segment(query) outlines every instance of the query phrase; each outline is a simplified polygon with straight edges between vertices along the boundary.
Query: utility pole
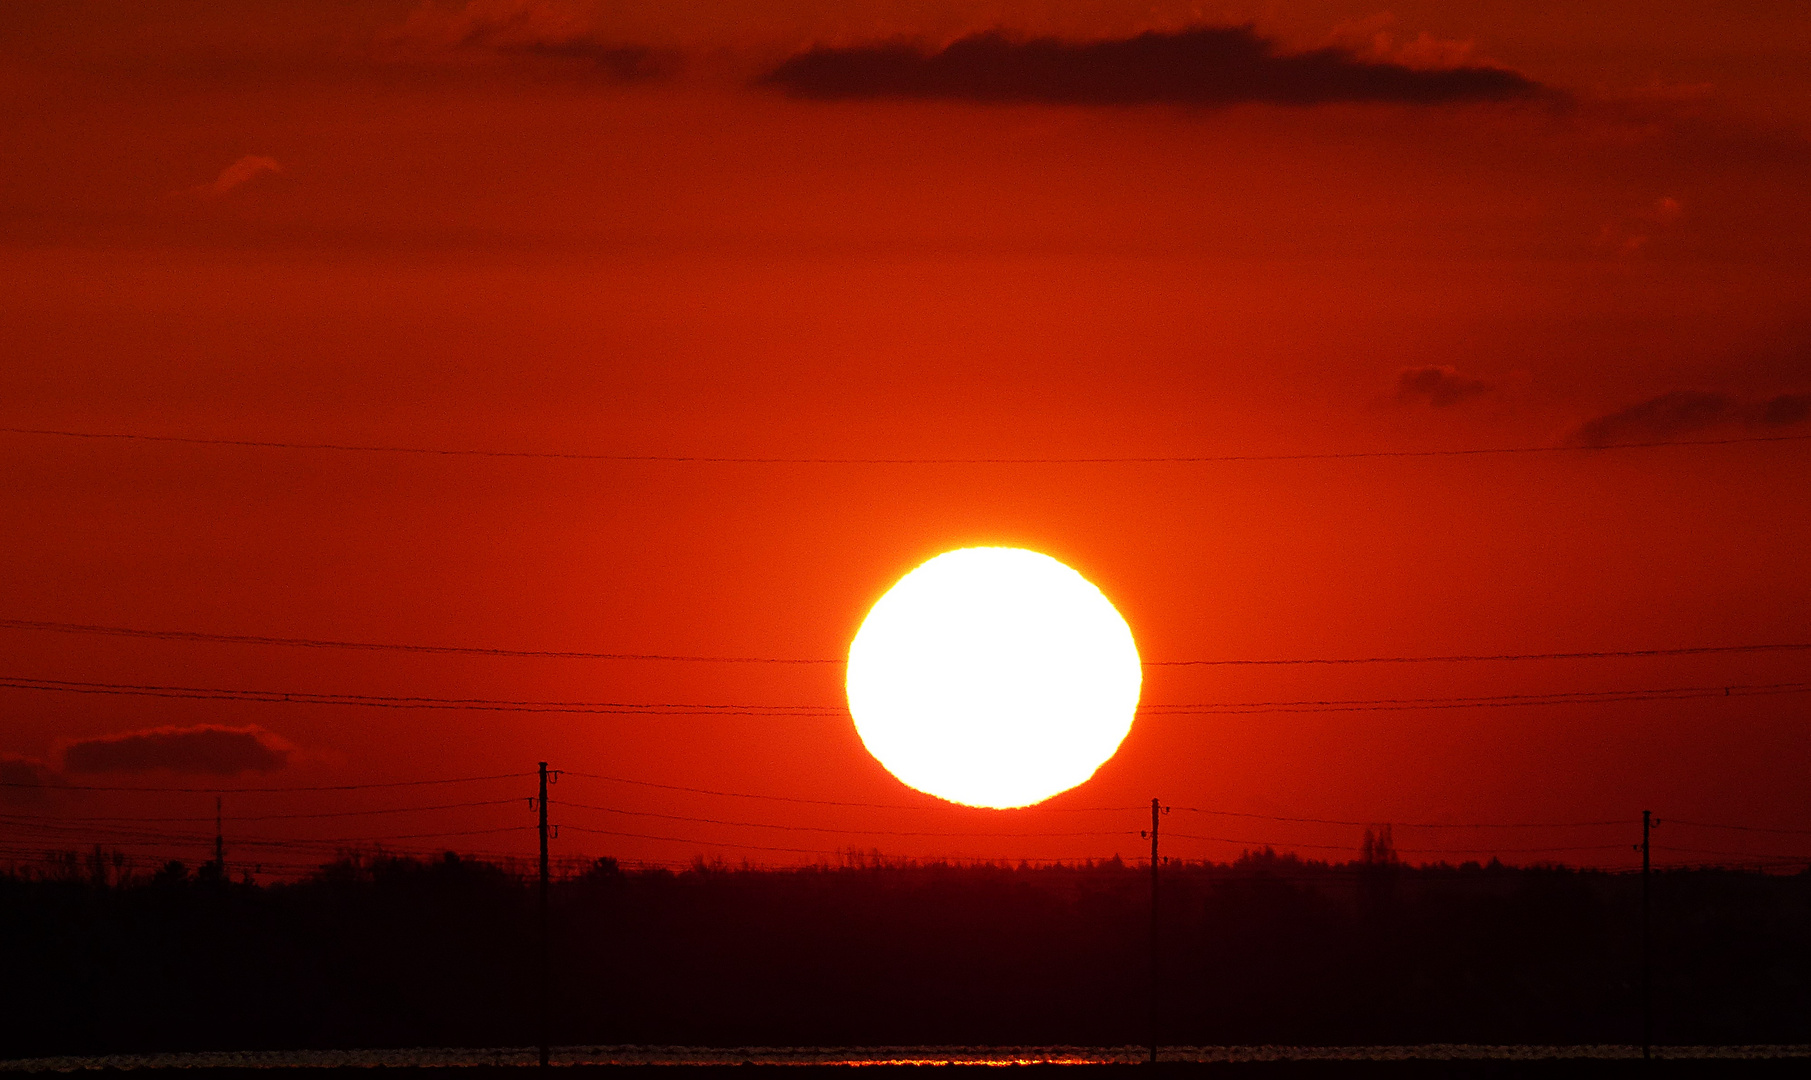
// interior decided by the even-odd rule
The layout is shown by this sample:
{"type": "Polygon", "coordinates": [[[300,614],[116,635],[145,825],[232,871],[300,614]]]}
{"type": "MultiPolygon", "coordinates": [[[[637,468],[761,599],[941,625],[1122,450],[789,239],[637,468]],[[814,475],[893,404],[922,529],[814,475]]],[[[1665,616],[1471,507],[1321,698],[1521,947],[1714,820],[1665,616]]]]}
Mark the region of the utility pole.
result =
{"type": "Polygon", "coordinates": [[[539,1037],[539,1063],[543,1070],[548,1068],[550,1058],[547,1028],[547,1013],[550,1004],[548,990],[549,934],[549,884],[550,880],[548,812],[548,771],[547,762],[539,762],[538,830],[539,834],[539,965],[537,975],[538,997],[537,1021],[539,1037]]]}
{"type": "Polygon", "coordinates": [[[1151,842],[1149,963],[1150,1029],[1149,1063],[1153,1065],[1158,1064],[1159,992],[1159,916],[1158,912],[1159,892],[1159,822],[1162,809],[1159,799],[1154,797],[1151,802],[1151,824],[1149,836],[1151,842]]]}
{"type": "Polygon", "coordinates": [[[1641,930],[1642,974],[1642,1055],[1644,1060],[1650,1059],[1652,1036],[1652,972],[1651,949],[1651,831],[1658,823],[1653,820],[1651,811],[1645,809],[1642,813],[1641,930]]]}
{"type": "Polygon", "coordinates": [[[224,860],[224,842],[222,820],[222,797],[217,794],[216,799],[216,817],[215,862],[221,881],[226,880],[226,868],[224,860]]]}

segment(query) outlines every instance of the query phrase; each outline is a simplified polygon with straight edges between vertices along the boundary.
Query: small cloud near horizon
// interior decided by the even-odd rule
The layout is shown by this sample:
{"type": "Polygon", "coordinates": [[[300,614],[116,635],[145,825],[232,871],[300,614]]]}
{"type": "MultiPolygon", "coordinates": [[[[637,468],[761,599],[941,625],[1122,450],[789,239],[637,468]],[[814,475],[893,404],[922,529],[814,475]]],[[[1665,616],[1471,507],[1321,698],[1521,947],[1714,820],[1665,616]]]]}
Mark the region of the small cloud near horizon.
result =
{"type": "Polygon", "coordinates": [[[1717,428],[1740,425],[1752,429],[1787,428],[1811,420],[1811,392],[1784,393],[1760,400],[1744,400],[1722,391],[1674,390],[1583,422],[1573,433],[1569,441],[1575,445],[1602,446],[1621,443],[1664,441],[1717,428]]]}
{"type": "Polygon", "coordinates": [[[1219,106],[1247,103],[1306,106],[1336,103],[1386,103],[1420,105],[1527,100],[1556,96],[1552,90],[1513,70],[1495,66],[1419,66],[1404,62],[1411,53],[1424,61],[1455,59],[1458,53],[1431,39],[1416,52],[1372,55],[1374,47],[1397,48],[1373,37],[1363,54],[1344,44],[1291,52],[1247,25],[1191,28],[1173,32],[1153,31],[1118,40],[1074,41],[1051,38],[1017,39],[998,31],[969,35],[933,51],[901,42],[846,47],[817,46],[792,57],[756,81],[795,97],[821,100],[908,99],[1102,106],[1161,104],[1219,106]]]}
{"type": "Polygon", "coordinates": [[[193,193],[206,198],[220,198],[237,189],[266,177],[283,175],[286,171],[274,158],[262,155],[246,155],[226,167],[215,180],[190,189],[193,193]]]}
{"type": "Polygon", "coordinates": [[[0,804],[27,806],[42,805],[47,799],[49,790],[58,786],[56,774],[46,763],[37,759],[13,754],[0,754],[0,804]]]}
{"type": "Polygon", "coordinates": [[[1436,408],[1447,408],[1490,392],[1493,388],[1493,384],[1481,379],[1460,373],[1452,365],[1425,365],[1400,370],[1397,380],[1397,399],[1401,402],[1424,402],[1436,408]]]}
{"type": "Polygon", "coordinates": [[[160,770],[189,775],[229,776],[247,772],[271,773],[287,766],[297,747],[260,726],[197,725],[188,727],[169,726],[118,733],[63,743],[60,748],[63,770],[70,773],[134,773],[160,770]]]}

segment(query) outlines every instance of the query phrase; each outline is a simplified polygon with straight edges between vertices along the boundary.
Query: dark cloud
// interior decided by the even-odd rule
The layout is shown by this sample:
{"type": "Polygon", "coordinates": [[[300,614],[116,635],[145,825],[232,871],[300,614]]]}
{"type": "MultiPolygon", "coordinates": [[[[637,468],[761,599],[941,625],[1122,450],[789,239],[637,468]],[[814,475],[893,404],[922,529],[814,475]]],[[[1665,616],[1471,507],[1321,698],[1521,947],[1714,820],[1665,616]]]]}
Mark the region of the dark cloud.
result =
{"type": "Polygon", "coordinates": [[[1424,69],[1386,60],[1364,58],[1342,47],[1287,53],[1248,26],[1195,28],[1171,33],[1149,32],[1122,41],[1074,42],[1048,38],[1014,40],[996,31],[965,37],[934,53],[899,43],[849,47],[817,47],[789,59],[759,80],[795,96],[823,100],[888,98],[1122,106],[1160,103],[1211,106],[1253,102],[1289,105],[1364,102],[1423,104],[1527,99],[1550,93],[1520,73],[1487,65],[1424,69]]]}
{"type": "Polygon", "coordinates": [[[44,762],[30,758],[0,753],[0,804],[25,805],[39,805],[46,801],[48,790],[58,785],[55,774],[44,762]]]}
{"type": "Polygon", "coordinates": [[[1757,401],[1745,401],[1724,392],[1696,390],[1675,390],[1585,422],[1574,433],[1573,442],[1591,447],[1616,443],[1662,441],[1726,425],[1771,428],[1792,426],[1811,419],[1811,393],[1788,393],[1757,401]]]}
{"type": "Polygon", "coordinates": [[[1483,380],[1462,374],[1450,365],[1429,365],[1404,369],[1399,374],[1397,382],[1398,399],[1405,402],[1425,401],[1435,407],[1448,407],[1489,392],[1492,388],[1491,384],[1483,380]]]}
{"type": "Polygon", "coordinates": [[[1664,440],[1695,432],[1736,420],[1737,402],[1732,396],[1721,392],[1690,390],[1672,391],[1585,422],[1576,432],[1574,440],[1585,445],[1597,446],[1623,442],[1664,440]]]}
{"type": "Polygon", "coordinates": [[[65,771],[75,773],[142,772],[162,769],[178,773],[226,776],[244,772],[271,772],[284,768],[295,748],[283,739],[255,725],[239,728],[214,725],[187,727],[164,727],[109,735],[65,744],[61,752],[65,771]]]}
{"type": "Polygon", "coordinates": [[[1799,424],[1811,418],[1811,392],[1804,392],[1779,395],[1759,404],[1756,414],[1757,423],[1767,426],[1789,426],[1799,424]]]}

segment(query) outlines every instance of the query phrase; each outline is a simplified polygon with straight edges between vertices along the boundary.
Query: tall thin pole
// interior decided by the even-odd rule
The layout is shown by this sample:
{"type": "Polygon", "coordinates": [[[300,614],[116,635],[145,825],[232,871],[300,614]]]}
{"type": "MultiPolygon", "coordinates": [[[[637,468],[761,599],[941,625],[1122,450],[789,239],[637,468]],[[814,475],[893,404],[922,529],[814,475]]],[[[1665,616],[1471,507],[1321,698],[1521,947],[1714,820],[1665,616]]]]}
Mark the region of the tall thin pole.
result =
{"type": "Polygon", "coordinates": [[[548,979],[549,944],[549,910],[548,901],[550,876],[548,810],[548,768],[546,762],[539,762],[538,828],[539,834],[539,964],[537,974],[538,999],[537,1020],[540,1067],[548,1068],[550,1058],[547,1028],[547,1014],[549,1006],[548,979]]]}
{"type": "Polygon", "coordinates": [[[1158,980],[1159,945],[1158,895],[1159,885],[1159,830],[1160,804],[1157,798],[1151,800],[1151,825],[1149,834],[1151,842],[1150,885],[1150,919],[1149,952],[1150,1037],[1149,1060],[1154,1066],[1158,1061],[1158,1040],[1159,992],[1158,980]]]}
{"type": "Polygon", "coordinates": [[[1650,884],[1651,873],[1650,840],[1653,824],[1651,811],[1644,810],[1642,815],[1641,938],[1642,964],[1642,1055],[1644,1060],[1651,1058],[1652,1024],[1651,946],[1650,935],[1651,917],[1650,884]]]}
{"type": "Polygon", "coordinates": [[[226,869],[224,859],[224,842],[222,822],[222,796],[216,795],[216,827],[215,850],[215,862],[217,870],[223,881],[226,875],[226,869]]]}

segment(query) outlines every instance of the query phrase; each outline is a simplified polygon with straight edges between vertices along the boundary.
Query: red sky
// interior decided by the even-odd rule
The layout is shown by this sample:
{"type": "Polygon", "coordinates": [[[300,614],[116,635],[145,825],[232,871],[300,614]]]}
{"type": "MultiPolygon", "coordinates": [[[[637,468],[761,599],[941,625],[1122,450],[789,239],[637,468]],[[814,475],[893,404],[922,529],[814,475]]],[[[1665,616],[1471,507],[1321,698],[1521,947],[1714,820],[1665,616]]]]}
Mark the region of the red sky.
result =
{"type": "MultiPolygon", "coordinates": [[[[1248,456],[1802,436],[1811,374],[1811,208],[1811,27],[1798,4],[1587,4],[1556,12],[1515,4],[754,4],[382,3],[9,3],[1,14],[0,427],[229,439],[637,455],[858,458],[1248,456]],[[876,44],[912,42],[916,79],[996,29],[1008,66],[1043,38],[1073,73],[1135,40],[1183,41],[1204,26],[1286,57],[1332,56],[1332,99],[1281,104],[1240,83],[1231,99],[1082,103],[991,68],[930,96],[844,81],[832,101],[771,75],[802,54],[865,67],[876,44]],[[1436,87],[1510,72],[1520,91],[1436,101],[1436,87]],[[1383,70],[1407,90],[1379,101],[1337,89],[1383,70]]],[[[1086,465],[669,464],[271,450],[0,434],[4,619],[232,634],[604,652],[835,659],[886,586],[936,552],[985,542],[1026,545],[1068,561],[1118,604],[1148,661],[1531,653],[1811,642],[1811,445],[1803,441],[1486,456],[1086,465]]],[[[1063,858],[1139,853],[1138,812],[965,812],[907,792],[864,754],[847,717],[562,715],[189,700],[0,689],[0,751],[7,774],[96,786],[334,785],[559,768],[683,787],[913,808],[881,810],[719,797],[567,777],[555,800],[792,830],[564,809],[556,821],[680,841],[562,832],[558,853],[793,862],[856,846],[898,855],[1063,858]],[[198,725],[262,728],[265,772],[95,771],[89,740],[198,725]],[[898,835],[1093,832],[1092,836],[898,835]]],[[[1668,818],[1811,830],[1804,693],[1668,701],[1141,717],[1118,757],[1058,807],[1178,806],[1356,822],[1525,822],[1668,818]]],[[[2,629],[4,677],[97,683],[492,699],[840,706],[840,667],[504,658],[197,643],[2,629]]],[[[1150,669],[1144,701],[1156,705],[1542,694],[1811,682],[1811,652],[1592,660],[1150,669]]],[[[1631,830],[1398,830],[1403,849],[1623,865],[1631,830]]],[[[6,790],[9,852],[47,844],[24,820],[212,814],[212,797],[6,790]]],[[[526,804],[236,825],[240,835],[326,840],[527,825],[526,804]]],[[[441,788],[229,797],[240,814],[407,807],[528,795],[519,781],[441,788]]],[[[1361,828],[1175,813],[1169,829],[1348,858],[1361,828]]],[[[1713,851],[1806,855],[1805,837],[1667,827],[1674,860],[1713,851]]],[[[527,852],[527,832],[392,843],[527,852]]],[[[1172,854],[1225,859],[1249,844],[1176,839],[1172,854]]],[[[1298,94],[1286,61],[1253,69],[1298,94]]]]}

